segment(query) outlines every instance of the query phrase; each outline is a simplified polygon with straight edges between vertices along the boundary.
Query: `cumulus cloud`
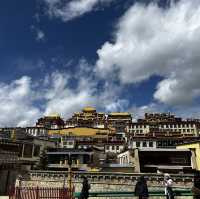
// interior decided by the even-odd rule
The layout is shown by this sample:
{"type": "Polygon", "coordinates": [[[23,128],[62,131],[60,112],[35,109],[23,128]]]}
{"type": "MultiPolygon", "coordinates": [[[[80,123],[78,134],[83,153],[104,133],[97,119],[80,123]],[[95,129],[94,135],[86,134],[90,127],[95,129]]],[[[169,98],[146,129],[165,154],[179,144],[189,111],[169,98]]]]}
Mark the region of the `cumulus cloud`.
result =
{"type": "Polygon", "coordinates": [[[95,88],[88,82],[87,78],[80,78],[77,87],[72,89],[68,84],[70,77],[65,73],[56,71],[51,74],[47,75],[44,80],[40,80],[34,81],[29,76],[24,76],[19,79],[15,80],[8,84],[0,83],[0,112],[2,113],[0,116],[0,127],[9,126],[23,126],[34,125],[34,124],[38,118],[44,115],[48,115],[53,113],[57,113],[61,114],[61,116],[66,118],[71,115],[74,111],[78,111],[83,107],[89,105],[94,105],[97,96],[93,96],[94,90],[95,88]],[[40,106],[37,104],[40,103],[40,106]]]}
{"type": "MultiPolygon", "coordinates": [[[[69,74],[57,71],[45,76],[44,80],[36,81],[27,76],[24,76],[7,84],[5,83],[0,83],[0,110],[2,114],[0,116],[0,127],[11,126],[30,126],[34,125],[37,119],[45,115],[49,115],[54,113],[58,113],[65,119],[69,118],[74,112],[79,111],[85,106],[93,106],[102,111],[108,112],[123,111],[127,111],[133,114],[134,119],[143,118],[146,112],[164,112],[168,111],[167,107],[157,103],[152,103],[142,106],[133,105],[126,99],[120,98],[121,89],[107,83],[103,84],[100,93],[97,88],[97,84],[88,77],[79,78],[76,88],[70,88],[69,83],[71,78],[69,74]],[[37,106],[39,102],[41,106],[37,106]]],[[[195,106],[185,109],[174,109],[173,112],[178,113],[178,115],[185,117],[199,117],[199,108],[195,106]]]]}
{"type": "Polygon", "coordinates": [[[108,106],[112,101],[113,98],[116,102],[116,96],[114,99],[115,92],[114,88],[111,93],[111,87],[103,85],[100,93],[97,87],[98,81],[90,74],[92,69],[85,59],[81,59],[78,64],[76,76],[69,72],[57,71],[45,75],[44,79],[33,79],[27,76],[22,76],[21,78],[14,80],[9,83],[4,83],[0,82],[0,110],[2,114],[0,116],[0,127],[11,126],[30,126],[34,124],[38,118],[47,115],[54,113],[59,113],[62,117],[67,118],[75,111],[80,111],[85,106],[93,106],[101,109],[105,109],[105,102],[108,106]],[[75,84],[70,81],[76,82],[75,84]]]}
{"type": "Polygon", "coordinates": [[[56,17],[61,19],[65,22],[73,19],[76,18],[101,7],[103,7],[113,1],[114,0],[73,0],[69,1],[55,0],[42,0],[47,6],[47,12],[50,17],[56,17]]]}
{"type": "Polygon", "coordinates": [[[198,42],[200,39],[200,25],[198,21],[200,20],[200,4],[198,0],[181,0],[176,3],[173,0],[169,8],[165,9],[160,7],[155,3],[151,3],[147,5],[139,3],[133,5],[124,15],[119,21],[114,36],[113,42],[107,41],[97,52],[99,57],[96,63],[96,70],[99,75],[106,78],[115,73],[121,82],[122,84],[133,83],[137,83],[147,79],[154,75],[158,75],[164,78],[158,85],[157,90],[154,94],[155,99],[166,104],[173,105],[178,105],[191,103],[193,99],[199,97],[200,93],[199,81],[200,77],[200,66],[199,68],[200,58],[199,53],[200,49],[198,42]]]}
{"type": "Polygon", "coordinates": [[[45,115],[57,112],[61,114],[65,118],[70,116],[73,112],[81,110],[84,106],[93,106],[100,110],[109,111],[107,112],[116,111],[123,111],[127,109],[129,104],[128,105],[128,100],[120,98],[120,93],[123,88],[117,86],[111,82],[105,81],[107,82],[100,83],[100,80],[96,78],[92,72],[92,66],[83,58],[79,60],[78,66],[76,74],[73,75],[73,78],[75,78],[76,86],[71,88],[70,83],[72,75],[70,74],[62,73],[58,71],[53,73],[45,80],[47,88],[45,92],[46,93],[45,97],[47,101],[45,111],[45,115]]]}
{"type": "Polygon", "coordinates": [[[76,88],[70,88],[68,84],[68,79],[67,75],[59,72],[55,72],[51,74],[50,79],[49,85],[50,85],[46,91],[46,96],[45,94],[46,102],[46,106],[44,114],[47,115],[51,114],[56,112],[57,113],[61,114],[65,118],[71,115],[74,111],[78,111],[79,110],[83,107],[94,103],[95,99],[94,100],[95,96],[93,96],[94,90],[95,88],[89,83],[87,78],[80,78],[80,79],[76,88]]]}
{"type": "Polygon", "coordinates": [[[31,124],[35,123],[34,122],[33,118],[36,118],[40,116],[40,111],[34,104],[34,94],[31,84],[32,86],[31,78],[26,76],[24,76],[19,79],[11,82],[10,84],[0,83],[0,113],[1,111],[0,120],[0,126],[25,126],[31,124]]]}
{"type": "Polygon", "coordinates": [[[108,112],[123,112],[125,109],[126,111],[129,104],[129,101],[125,99],[117,99],[117,100],[112,102],[112,101],[106,105],[105,106],[105,110],[108,112]]]}
{"type": "Polygon", "coordinates": [[[37,119],[42,116],[57,113],[66,119],[71,116],[74,112],[79,111],[86,106],[94,106],[98,110],[110,112],[111,111],[124,111],[128,106],[128,100],[119,98],[121,89],[110,82],[104,82],[99,85],[99,80],[90,75],[92,69],[85,59],[81,59],[78,64],[77,69],[77,74],[75,75],[71,74],[70,72],[56,71],[46,75],[43,79],[33,79],[27,76],[22,77],[9,83],[0,83],[0,110],[2,114],[0,116],[0,127],[9,126],[29,126],[34,125],[37,119]],[[75,84],[71,82],[76,82],[75,84]]]}

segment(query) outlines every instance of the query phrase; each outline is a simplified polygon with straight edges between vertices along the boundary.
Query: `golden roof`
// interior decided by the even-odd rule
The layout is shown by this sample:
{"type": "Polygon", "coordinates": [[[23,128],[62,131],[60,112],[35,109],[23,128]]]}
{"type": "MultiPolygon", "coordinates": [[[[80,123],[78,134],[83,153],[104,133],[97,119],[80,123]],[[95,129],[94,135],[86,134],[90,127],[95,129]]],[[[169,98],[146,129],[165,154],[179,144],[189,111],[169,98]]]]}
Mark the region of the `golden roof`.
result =
{"type": "Polygon", "coordinates": [[[54,117],[59,117],[61,116],[57,113],[53,113],[47,116],[44,117],[49,117],[56,118],[54,117]]]}
{"type": "Polygon", "coordinates": [[[53,135],[57,134],[61,135],[65,135],[82,136],[95,136],[99,133],[111,134],[109,133],[111,133],[109,129],[101,129],[95,128],[79,127],[69,127],[69,128],[57,130],[53,130],[53,129],[48,131],[49,135],[53,135]]]}
{"type": "Polygon", "coordinates": [[[83,111],[96,111],[96,109],[92,107],[88,107],[90,106],[83,108],[83,111]]]}
{"type": "Polygon", "coordinates": [[[127,112],[113,112],[108,115],[119,116],[130,116],[131,114],[127,112]]]}

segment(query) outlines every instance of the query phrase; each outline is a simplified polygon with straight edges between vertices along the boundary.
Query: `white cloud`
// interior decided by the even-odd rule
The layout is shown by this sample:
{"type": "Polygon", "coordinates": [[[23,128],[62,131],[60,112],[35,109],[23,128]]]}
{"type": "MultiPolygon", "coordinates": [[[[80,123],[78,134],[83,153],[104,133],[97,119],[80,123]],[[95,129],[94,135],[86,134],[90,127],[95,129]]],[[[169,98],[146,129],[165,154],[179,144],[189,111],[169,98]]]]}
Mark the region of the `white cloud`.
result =
{"type": "Polygon", "coordinates": [[[46,36],[45,35],[44,31],[43,31],[39,28],[33,25],[30,27],[30,28],[32,32],[36,35],[35,37],[36,41],[41,42],[39,41],[44,41],[46,36]]]}
{"type": "Polygon", "coordinates": [[[34,94],[32,90],[31,85],[32,83],[30,78],[26,76],[23,76],[23,77],[8,84],[1,83],[0,86],[0,113],[1,111],[0,120],[0,126],[23,126],[27,125],[32,124],[35,122],[33,118],[36,118],[40,116],[40,112],[39,109],[34,106],[33,103],[34,94]]]}
{"type": "Polygon", "coordinates": [[[78,111],[79,110],[83,107],[87,105],[93,104],[95,100],[95,96],[93,96],[94,89],[86,77],[80,79],[78,83],[77,88],[73,88],[73,89],[69,87],[67,79],[68,79],[67,75],[59,72],[56,72],[51,75],[50,80],[50,86],[46,91],[46,93],[45,97],[47,101],[44,115],[48,115],[52,113],[59,113],[65,118],[71,115],[74,111],[78,111]]]}
{"type": "Polygon", "coordinates": [[[89,105],[95,105],[96,99],[97,99],[94,94],[94,90],[93,83],[88,82],[89,79],[84,77],[79,80],[76,88],[71,88],[68,84],[70,76],[58,71],[46,76],[43,81],[39,80],[33,82],[30,77],[24,76],[19,79],[15,80],[8,84],[0,83],[0,112],[2,113],[0,116],[0,127],[9,126],[25,126],[34,125],[34,124],[38,118],[44,115],[48,115],[54,113],[59,113],[63,117],[67,118],[75,111],[79,110],[83,107],[89,105]],[[39,107],[38,103],[42,103],[39,107]]]}
{"type": "Polygon", "coordinates": [[[104,7],[105,5],[110,3],[110,2],[114,0],[73,0],[69,1],[55,0],[41,0],[46,3],[48,10],[47,8],[48,15],[51,17],[55,17],[60,18],[65,22],[73,19],[83,15],[94,10],[95,9],[100,7],[104,7]]]}
{"type": "Polygon", "coordinates": [[[106,106],[105,104],[105,108],[106,112],[122,112],[127,109],[129,103],[128,100],[123,99],[119,99],[117,100],[112,102],[111,100],[106,106]]]}
{"type": "Polygon", "coordinates": [[[158,85],[157,90],[154,95],[155,99],[166,104],[174,105],[187,104],[200,95],[200,66],[200,55],[199,57],[200,47],[197,41],[200,41],[200,4],[198,0],[181,0],[177,3],[171,3],[170,7],[166,9],[158,7],[156,3],[152,3],[147,6],[143,4],[136,4],[131,7],[118,22],[116,31],[114,35],[114,42],[106,42],[97,52],[99,58],[96,63],[96,72],[102,77],[110,77],[113,73],[118,74],[118,77],[122,83],[136,83],[145,80],[154,75],[158,75],[164,78],[158,85]]]}
{"type": "MultiPolygon", "coordinates": [[[[98,111],[101,110],[106,112],[125,111],[132,113],[135,119],[144,117],[144,113],[149,112],[164,112],[168,111],[166,106],[156,103],[152,103],[142,106],[137,106],[131,105],[128,99],[124,99],[119,97],[121,90],[113,85],[108,83],[102,86],[101,93],[97,88],[97,84],[89,77],[84,76],[79,78],[76,88],[69,87],[70,75],[57,71],[53,73],[45,76],[44,80],[40,81],[33,81],[30,77],[24,76],[8,84],[0,83],[0,112],[2,113],[0,116],[0,127],[11,126],[30,126],[35,124],[36,120],[40,117],[54,113],[58,113],[67,120],[74,112],[79,111],[85,106],[92,106],[96,107],[98,111]],[[37,105],[43,101],[43,103],[39,106],[37,105]]],[[[198,117],[200,116],[198,107],[191,107],[183,109],[174,109],[174,112],[186,118],[189,117],[198,117]]]]}
{"type": "Polygon", "coordinates": [[[36,38],[36,40],[39,41],[44,41],[45,39],[45,34],[42,30],[38,29],[37,30],[36,35],[37,33],[36,38]]]}
{"type": "Polygon", "coordinates": [[[97,110],[114,111],[124,111],[128,106],[128,101],[119,97],[121,89],[110,82],[102,83],[99,85],[99,80],[94,77],[91,73],[92,68],[85,59],[81,59],[78,64],[75,75],[62,71],[58,71],[48,74],[42,79],[34,80],[27,76],[22,77],[9,83],[0,83],[0,110],[2,114],[0,116],[0,127],[9,126],[25,126],[34,125],[34,124],[38,118],[44,115],[48,115],[54,113],[58,113],[66,119],[71,116],[74,112],[79,111],[86,106],[93,106],[97,108],[97,110]]]}
{"type": "Polygon", "coordinates": [[[70,81],[72,76],[71,74],[63,73],[58,71],[53,73],[45,78],[45,88],[46,86],[45,95],[46,102],[44,114],[47,115],[55,112],[59,113],[66,118],[72,115],[73,112],[80,111],[83,107],[88,106],[95,106],[98,110],[113,111],[121,111],[125,110],[128,106],[128,101],[124,99],[120,99],[119,95],[121,90],[122,89],[109,82],[105,82],[98,86],[99,80],[91,74],[92,67],[83,57],[79,62],[76,71],[77,71],[73,76],[76,82],[76,86],[72,88],[70,86],[70,81]]]}

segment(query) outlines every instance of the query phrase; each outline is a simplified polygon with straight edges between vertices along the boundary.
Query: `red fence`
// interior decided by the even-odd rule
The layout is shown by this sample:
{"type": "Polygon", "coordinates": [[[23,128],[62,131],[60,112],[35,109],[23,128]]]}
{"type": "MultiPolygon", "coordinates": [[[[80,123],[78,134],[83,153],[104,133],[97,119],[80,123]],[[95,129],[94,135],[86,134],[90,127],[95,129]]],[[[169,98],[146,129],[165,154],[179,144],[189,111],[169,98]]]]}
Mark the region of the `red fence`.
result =
{"type": "Polygon", "coordinates": [[[70,199],[74,198],[72,197],[74,190],[70,193],[68,189],[66,188],[50,188],[32,187],[16,187],[11,189],[10,188],[9,195],[9,199],[70,199]]]}

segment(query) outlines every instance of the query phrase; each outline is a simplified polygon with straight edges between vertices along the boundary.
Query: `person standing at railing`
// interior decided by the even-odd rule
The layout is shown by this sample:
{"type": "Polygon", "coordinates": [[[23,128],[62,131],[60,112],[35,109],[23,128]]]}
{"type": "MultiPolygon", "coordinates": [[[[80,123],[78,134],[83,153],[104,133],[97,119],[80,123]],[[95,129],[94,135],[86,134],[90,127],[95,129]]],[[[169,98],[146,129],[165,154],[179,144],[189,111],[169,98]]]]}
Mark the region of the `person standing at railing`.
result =
{"type": "Polygon", "coordinates": [[[172,187],[173,183],[173,181],[170,176],[169,174],[164,174],[164,179],[165,191],[166,199],[174,199],[174,195],[172,187]]]}
{"type": "Polygon", "coordinates": [[[83,175],[83,180],[81,194],[81,199],[88,199],[89,195],[90,185],[88,182],[88,179],[84,176],[83,175]]]}
{"type": "Polygon", "coordinates": [[[147,184],[145,179],[144,176],[140,176],[140,177],[137,182],[135,186],[135,195],[138,196],[139,199],[147,199],[149,196],[147,184]]]}

